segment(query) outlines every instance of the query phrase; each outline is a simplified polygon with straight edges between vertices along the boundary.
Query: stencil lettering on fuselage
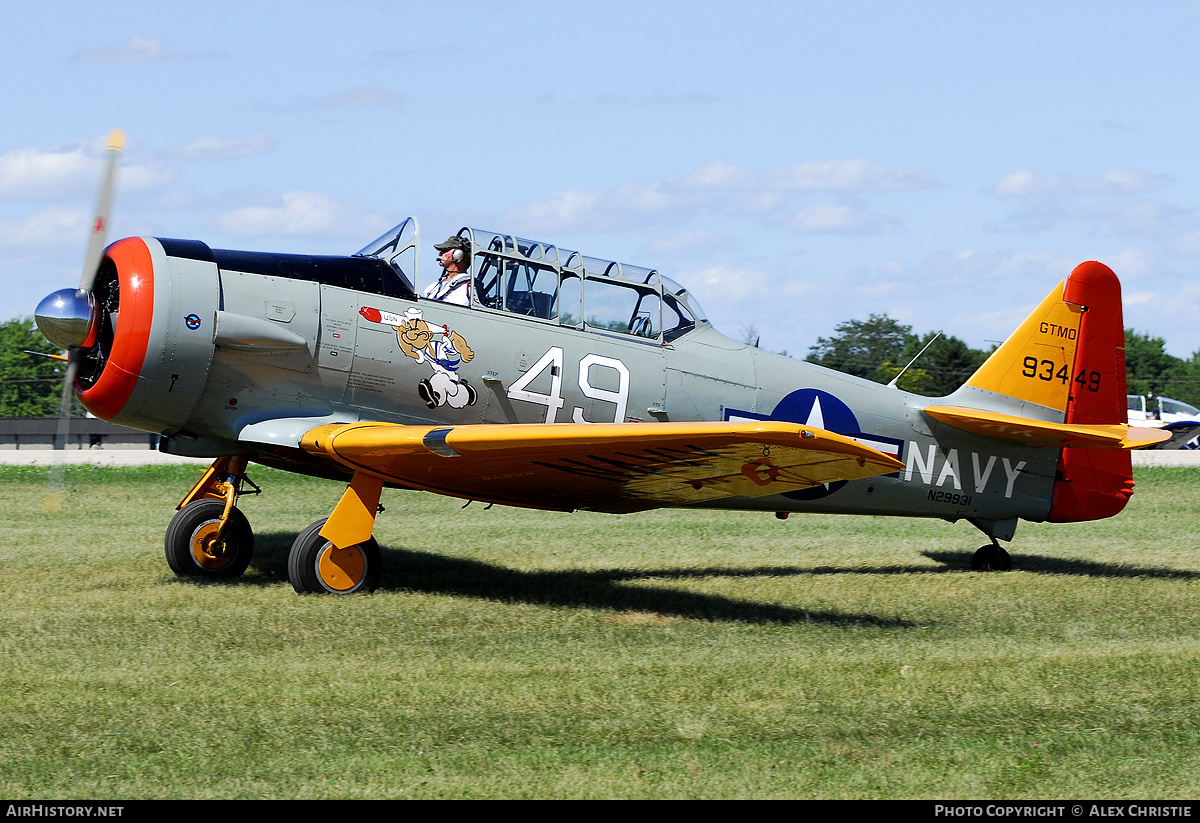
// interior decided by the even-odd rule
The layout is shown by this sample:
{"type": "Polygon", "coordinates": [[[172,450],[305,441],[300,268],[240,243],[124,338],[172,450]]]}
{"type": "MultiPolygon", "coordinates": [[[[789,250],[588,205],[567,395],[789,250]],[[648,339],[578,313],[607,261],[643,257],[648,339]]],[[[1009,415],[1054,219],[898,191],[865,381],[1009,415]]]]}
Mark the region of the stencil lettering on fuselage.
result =
{"type": "Polygon", "coordinates": [[[903,477],[905,481],[919,481],[929,486],[979,494],[984,492],[993,478],[996,484],[1005,483],[1004,498],[1012,499],[1015,481],[1027,464],[1024,460],[1013,462],[1007,457],[998,458],[994,455],[983,455],[971,451],[969,461],[954,448],[943,451],[935,443],[921,444],[910,441],[905,471],[903,477]],[[968,477],[972,485],[968,485],[968,477]]]}
{"type": "MultiPolygon", "coordinates": [[[[900,459],[905,441],[880,435],[863,432],[855,415],[848,405],[832,394],[818,389],[807,388],[793,391],[780,400],[771,413],[767,415],[729,408],[725,408],[724,419],[733,422],[765,420],[787,421],[811,426],[840,434],[884,453],[900,459]]],[[[846,485],[845,480],[811,488],[782,493],[786,497],[798,500],[820,499],[834,493],[846,485]]]]}

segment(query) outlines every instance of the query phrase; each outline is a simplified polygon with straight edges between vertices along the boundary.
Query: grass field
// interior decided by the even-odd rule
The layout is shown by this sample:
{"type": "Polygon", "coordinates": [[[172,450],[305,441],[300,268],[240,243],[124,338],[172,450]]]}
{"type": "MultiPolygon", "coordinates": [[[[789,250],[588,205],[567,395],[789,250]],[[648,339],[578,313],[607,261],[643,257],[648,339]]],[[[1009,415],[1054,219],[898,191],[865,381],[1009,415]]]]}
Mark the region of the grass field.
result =
{"type": "Polygon", "coordinates": [[[376,594],[338,598],[295,595],[286,579],[286,553],[297,531],[332,509],[344,487],[259,468],[250,474],[266,491],[241,503],[256,531],[256,559],[240,582],[216,585],[179,581],[163,559],[162,536],[175,505],[198,474],[193,468],[70,469],[68,508],[57,517],[41,513],[46,469],[0,467],[0,656],[0,701],[0,798],[335,798],[1194,798],[1200,796],[1200,560],[1197,548],[1200,474],[1188,469],[1138,469],[1138,492],[1122,516],[1093,524],[1019,526],[1010,573],[972,573],[970,555],[985,540],[970,525],[898,519],[665,511],[623,517],[526,512],[390,491],[376,531],[388,569],[376,594]]]}

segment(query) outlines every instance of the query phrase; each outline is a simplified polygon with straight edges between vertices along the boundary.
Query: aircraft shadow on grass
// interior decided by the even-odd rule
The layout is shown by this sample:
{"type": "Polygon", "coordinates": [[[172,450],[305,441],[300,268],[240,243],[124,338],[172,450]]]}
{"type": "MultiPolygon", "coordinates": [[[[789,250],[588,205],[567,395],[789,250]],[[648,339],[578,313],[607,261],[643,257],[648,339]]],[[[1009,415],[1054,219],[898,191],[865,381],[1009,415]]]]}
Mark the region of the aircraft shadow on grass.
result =
{"type": "MultiPolygon", "coordinates": [[[[1200,572],[1163,567],[1134,565],[1122,563],[1108,563],[1090,559],[1065,558],[1031,554],[1020,554],[1013,557],[1012,570],[1035,574],[1067,575],[1117,579],[1126,578],[1200,579],[1200,572]]],[[[970,570],[972,553],[957,551],[923,552],[923,556],[949,567],[945,571],[970,570]]]]}
{"type": "MultiPolygon", "coordinates": [[[[830,566],[808,567],[781,566],[523,571],[471,559],[458,558],[410,549],[383,548],[388,564],[379,589],[404,590],[535,604],[666,615],[715,622],[739,622],[763,624],[815,623],[833,625],[867,625],[888,628],[915,628],[923,623],[865,613],[818,611],[665,588],[622,585],[630,581],[699,579],[709,577],[738,578],[843,575],[945,574],[971,571],[971,552],[924,552],[922,556],[939,563],[941,567],[906,565],[851,567],[830,566]]],[[[1034,574],[1060,574],[1107,578],[1148,578],[1187,579],[1200,578],[1198,572],[1022,554],[1013,568],[1034,574]]],[[[287,578],[287,558],[293,537],[284,533],[258,535],[252,567],[260,573],[232,581],[234,585],[275,585],[277,580],[287,578]]]]}
{"type": "MultiPolygon", "coordinates": [[[[621,569],[527,572],[471,559],[457,558],[411,549],[381,548],[388,564],[379,590],[427,592],[532,604],[588,608],[636,613],[643,612],[706,621],[769,624],[815,623],[833,625],[863,625],[887,628],[914,628],[924,624],[865,613],[818,611],[665,588],[621,585],[629,581],[655,579],[690,579],[708,577],[765,577],[854,572],[862,569],[817,570],[785,566],[745,568],[621,569]]],[[[287,578],[287,557],[294,536],[282,533],[264,533],[256,536],[254,558],[250,566],[256,573],[221,585],[275,585],[279,578],[287,578]]],[[[877,573],[908,573],[918,569],[897,567],[873,570],[877,573]]]]}

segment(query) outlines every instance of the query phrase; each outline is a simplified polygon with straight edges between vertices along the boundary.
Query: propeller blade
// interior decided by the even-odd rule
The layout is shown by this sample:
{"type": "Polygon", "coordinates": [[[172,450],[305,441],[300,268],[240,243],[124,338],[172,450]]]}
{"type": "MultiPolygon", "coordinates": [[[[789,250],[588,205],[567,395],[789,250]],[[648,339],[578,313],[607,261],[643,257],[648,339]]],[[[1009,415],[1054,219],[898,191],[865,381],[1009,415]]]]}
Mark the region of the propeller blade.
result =
{"type": "MultiPolygon", "coordinates": [[[[65,450],[68,444],[70,419],[74,397],[73,387],[78,369],[78,355],[71,354],[68,359],[65,373],[58,427],[53,448],[57,450],[65,450]]],[[[64,494],[66,463],[60,460],[51,466],[43,501],[43,511],[50,514],[56,514],[61,511],[64,494]]]]}
{"type": "Polygon", "coordinates": [[[107,230],[116,176],[118,154],[124,150],[125,142],[125,133],[121,130],[115,129],[109,132],[107,148],[108,155],[101,187],[95,211],[79,289],[90,292],[101,261],[106,242],[107,230]]]}
{"type": "MultiPolygon", "coordinates": [[[[39,317],[59,337],[68,350],[55,450],[67,449],[74,396],[74,387],[81,355],[78,347],[89,343],[90,335],[94,334],[96,319],[91,291],[105,250],[108,225],[115,185],[118,155],[125,147],[125,132],[115,129],[109,132],[106,150],[108,154],[92,223],[79,289],[70,301],[62,300],[64,307],[51,311],[47,301],[53,302],[57,294],[47,298],[39,308],[39,317]]],[[[66,462],[57,462],[51,468],[43,503],[44,512],[53,513],[60,511],[63,504],[66,462]]]]}
{"type": "Polygon", "coordinates": [[[66,355],[63,355],[46,353],[29,350],[23,350],[23,353],[35,356],[48,358],[64,362],[68,362],[70,358],[66,355]]]}

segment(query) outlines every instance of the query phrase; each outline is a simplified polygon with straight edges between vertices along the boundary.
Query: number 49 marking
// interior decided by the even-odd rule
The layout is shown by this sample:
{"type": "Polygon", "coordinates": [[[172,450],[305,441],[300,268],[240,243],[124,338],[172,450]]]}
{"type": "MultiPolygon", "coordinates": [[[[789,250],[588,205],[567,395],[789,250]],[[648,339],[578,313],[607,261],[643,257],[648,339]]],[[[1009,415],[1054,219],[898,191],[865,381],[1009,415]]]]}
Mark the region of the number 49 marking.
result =
{"type": "MultiPolygon", "coordinates": [[[[546,406],[545,423],[556,422],[557,412],[566,405],[561,392],[562,386],[564,355],[562,347],[551,347],[526,373],[513,383],[507,393],[509,398],[546,406]],[[550,394],[533,391],[527,387],[546,369],[550,370],[550,394]]],[[[578,370],[578,385],[584,396],[594,400],[606,401],[614,404],[614,422],[624,422],[628,399],[630,376],[629,371],[622,361],[596,354],[588,354],[581,359],[578,370]],[[618,388],[614,391],[592,386],[589,375],[593,367],[612,369],[618,376],[618,388]]],[[[597,422],[585,420],[583,408],[574,407],[571,419],[576,423],[597,422]]]]}

